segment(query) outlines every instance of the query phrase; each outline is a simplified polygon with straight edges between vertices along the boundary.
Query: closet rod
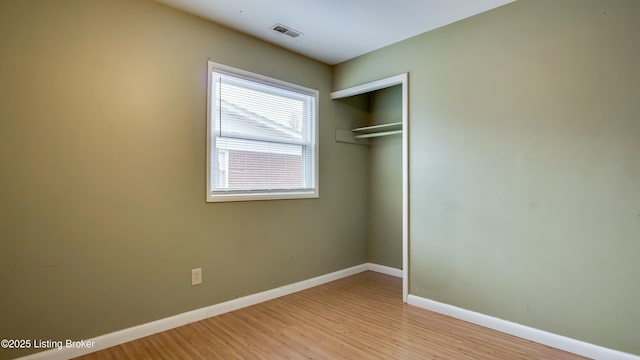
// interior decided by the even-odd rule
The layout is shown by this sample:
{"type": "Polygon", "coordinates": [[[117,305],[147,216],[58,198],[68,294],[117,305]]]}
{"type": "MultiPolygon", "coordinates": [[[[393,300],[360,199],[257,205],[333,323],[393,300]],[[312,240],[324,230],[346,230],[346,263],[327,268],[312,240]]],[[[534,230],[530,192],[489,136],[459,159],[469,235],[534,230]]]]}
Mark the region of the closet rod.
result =
{"type": "Polygon", "coordinates": [[[359,139],[377,137],[391,135],[402,133],[402,130],[393,130],[395,131],[380,132],[367,134],[359,135],[355,135],[354,138],[359,139]]]}

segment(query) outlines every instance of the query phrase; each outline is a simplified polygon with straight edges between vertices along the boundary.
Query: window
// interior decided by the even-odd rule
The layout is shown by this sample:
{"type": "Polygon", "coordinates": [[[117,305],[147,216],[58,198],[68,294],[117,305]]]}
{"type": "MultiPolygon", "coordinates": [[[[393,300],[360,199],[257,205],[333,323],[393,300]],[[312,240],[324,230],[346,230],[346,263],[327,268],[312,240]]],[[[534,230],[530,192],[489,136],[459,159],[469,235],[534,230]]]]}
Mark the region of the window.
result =
{"type": "Polygon", "coordinates": [[[279,199],[310,198],[318,197],[318,155],[317,142],[318,112],[317,107],[318,91],[210,62],[209,67],[207,161],[207,202],[279,199]]]}

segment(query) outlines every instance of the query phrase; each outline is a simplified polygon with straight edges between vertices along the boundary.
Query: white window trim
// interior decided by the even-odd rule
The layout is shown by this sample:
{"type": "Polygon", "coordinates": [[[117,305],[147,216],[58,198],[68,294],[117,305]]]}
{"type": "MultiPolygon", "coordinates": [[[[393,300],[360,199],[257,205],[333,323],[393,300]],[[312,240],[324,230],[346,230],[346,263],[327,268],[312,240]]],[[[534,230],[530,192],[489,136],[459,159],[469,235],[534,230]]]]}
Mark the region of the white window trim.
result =
{"type": "Polygon", "coordinates": [[[219,202],[265,200],[297,199],[314,198],[319,198],[319,91],[265,76],[209,61],[208,63],[207,100],[207,136],[206,159],[206,202],[219,202]],[[315,98],[313,132],[314,142],[313,157],[314,165],[312,169],[312,175],[314,182],[314,187],[309,189],[275,190],[264,189],[258,190],[235,191],[222,193],[213,191],[212,186],[212,161],[215,150],[214,140],[212,134],[214,128],[213,123],[213,119],[211,97],[214,70],[226,72],[270,85],[296,90],[312,94],[315,98]]]}

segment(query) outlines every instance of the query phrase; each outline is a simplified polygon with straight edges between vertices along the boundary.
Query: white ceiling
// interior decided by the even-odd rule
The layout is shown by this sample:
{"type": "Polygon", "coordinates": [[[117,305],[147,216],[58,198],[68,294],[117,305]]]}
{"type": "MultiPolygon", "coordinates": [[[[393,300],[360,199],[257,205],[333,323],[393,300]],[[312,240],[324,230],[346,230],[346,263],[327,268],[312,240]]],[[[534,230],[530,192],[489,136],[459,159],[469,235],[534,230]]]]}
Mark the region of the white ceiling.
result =
{"type": "Polygon", "coordinates": [[[405,39],[503,5],[516,0],[156,0],[168,5],[210,20],[329,64],[336,64],[405,39]],[[270,29],[277,23],[282,24],[303,34],[299,37],[293,38],[270,29]]]}

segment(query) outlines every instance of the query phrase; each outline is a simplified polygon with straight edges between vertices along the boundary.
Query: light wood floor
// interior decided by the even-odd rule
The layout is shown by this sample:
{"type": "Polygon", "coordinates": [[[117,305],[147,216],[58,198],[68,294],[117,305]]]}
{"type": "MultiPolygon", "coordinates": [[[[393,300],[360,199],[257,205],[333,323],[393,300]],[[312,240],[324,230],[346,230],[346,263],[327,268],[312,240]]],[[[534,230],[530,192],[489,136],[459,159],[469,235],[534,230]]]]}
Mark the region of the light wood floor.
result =
{"type": "Polygon", "coordinates": [[[83,360],[128,359],[428,359],[583,359],[578,356],[405,304],[401,300],[401,279],[373,272],[365,272],[350,277],[270,301],[153,335],[78,358],[83,360]]]}

